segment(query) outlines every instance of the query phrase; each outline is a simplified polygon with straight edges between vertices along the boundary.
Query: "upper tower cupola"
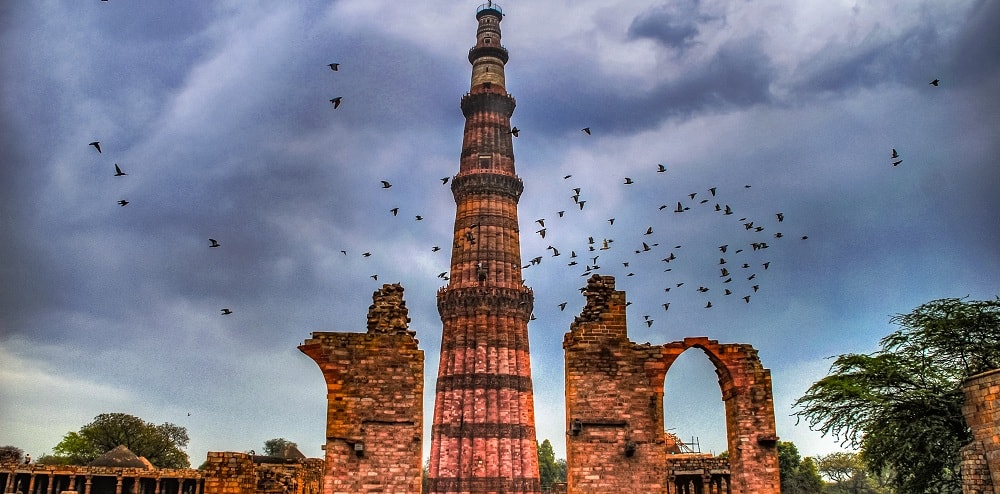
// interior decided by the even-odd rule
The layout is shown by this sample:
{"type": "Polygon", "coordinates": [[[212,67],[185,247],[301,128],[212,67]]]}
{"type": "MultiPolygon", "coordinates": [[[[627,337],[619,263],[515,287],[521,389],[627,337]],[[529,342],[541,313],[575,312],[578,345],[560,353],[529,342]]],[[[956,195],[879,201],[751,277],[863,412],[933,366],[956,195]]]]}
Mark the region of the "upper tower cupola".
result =
{"type": "Polygon", "coordinates": [[[470,92],[493,91],[506,92],[504,70],[504,66],[508,60],[508,52],[501,44],[501,36],[500,23],[504,16],[501,8],[496,2],[488,2],[478,7],[476,16],[479,24],[477,32],[477,43],[469,52],[469,60],[473,66],[471,87],[470,92]]]}

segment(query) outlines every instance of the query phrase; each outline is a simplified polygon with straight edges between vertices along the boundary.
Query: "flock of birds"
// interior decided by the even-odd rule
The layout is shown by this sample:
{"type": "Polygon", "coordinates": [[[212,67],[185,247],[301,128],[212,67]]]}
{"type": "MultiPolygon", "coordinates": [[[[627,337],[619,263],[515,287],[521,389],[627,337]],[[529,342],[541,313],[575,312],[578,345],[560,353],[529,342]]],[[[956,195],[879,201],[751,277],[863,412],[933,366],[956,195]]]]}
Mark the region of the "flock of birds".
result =
{"type": "MultiPolygon", "coordinates": [[[[606,231],[572,239],[560,238],[557,243],[551,234],[553,223],[569,218],[567,211],[583,211],[588,202],[581,187],[567,187],[567,196],[571,201],[551,219],[539,218],[533,221],[539,228],[533,232],[546,241],[545,252],[529,255],[522,253],[528,261],[521,270],[538,269],[547,259],[546,266],[559,261],[576,270],[582,278],[600,272],[628,278],[656,275],[669,278],[675,267],[689,257],[683,243],[660,241],[657,236],[663,230],[670,232],[671,226],[664,226],[663,216],[671,216],[675,220],[699,211],[714,213],[721,218],[734,218],[732,224],[739,226],[731,241],[716,245],[718,262],[696,279],[670,279],[661,285],[664,295],[661,304],[663,311],[670,311],[673,295],[686,289],[699,293],[705,309],[711,309],[724,300],[734,299],[749,304],[761,287],[760,281],[773,262],[769,249],[789,236],[779,230],[785,219],[785,212],[776,211],[767,219],[738,215],[731,203],[736,197],[726,195],[720,187],[714,186],[675,197],[644,213],[648,225],[638,231],[611,232],[617,218],[608,216],[606,231]]],[[[893,167],[902,164],[902,157],[894,147],[889,156],[893,167]]],[[[658,163],[649,173],[664,176],[669,175],[664,164],[658,163]]],[[[634,187],[638,181],[630,176],[623,176],[621,186],[634,187]]],[[[343,100],[342,95],[329,99],[333,109],[339,109],[343,100]]],[[[642,316],[646,327],[652,327],[655,319],[648,313],[642,316]]],[[[394,186],[389,180],[380,180],[380,189],[387,190],[394,186]]],[[[99,154],[103,154],[100,141],[96,140],[89,143],[99,154]]],[[[401,208],[395,205],[387,209],[394,218],[399,215],[401,208]]],[[[220,241],[209,237],[208,248],[220,248],[220,241]]],[[[114,177],[128,176],[116,162],[114,177]]],[[[509,131],[513,138],[520,137],[521,130],[515,126],[509,131]]],[[[570,302],[562,300],[555,305],[563,312],[570,302]]],[[[221,315],[230,315],[235,312],[227,306],[220,309],[221,315]]],[[[579,130],[587,136],[594,135],[590,126],[579,130]]],[[[340,63],[329,63],[330,71],[339,71],[340,63]]],[[[448,271],[443,271],[436,277],[449,281],[448,271]]],[[[117,201],[122,208],[131,202],[124,198],[117,201]]],[[[371,258],[373,251],[364,251],[360,257],[371,258]]],[[[440,184],[447,185],[451,177],[441,177],[440,184]]],[[[441,252],[441,246],[435,245],[429,248],[433,252],[441,252]]],[[[572,174],[565,174],[561,180],[571,182],[572,174]]],[[[421,222],[424,218],[423,214],[414,214],[414,219],[421,222]]],[[[936,79],[929,83],[936,88],[940,81],[936,79]]],[[[798,235],[800,240],[808,240],[808,235],[798,235]]],[[[347,257],[349,251],[342,249],[340,253],[347,257]]],[[[377,281],[378,273],[369,276],[377,281]]]]}

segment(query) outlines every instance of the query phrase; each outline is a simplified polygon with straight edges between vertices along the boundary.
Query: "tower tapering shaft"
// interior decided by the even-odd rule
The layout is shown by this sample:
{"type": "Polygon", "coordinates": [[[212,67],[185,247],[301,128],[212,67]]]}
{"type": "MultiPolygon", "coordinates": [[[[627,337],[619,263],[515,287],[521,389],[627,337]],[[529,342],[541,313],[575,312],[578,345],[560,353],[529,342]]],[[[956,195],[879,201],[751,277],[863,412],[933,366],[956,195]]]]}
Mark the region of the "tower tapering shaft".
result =
{"type": "Polygon", "coordinates": [[[470,91],[462,98],[461,107],[466,120],[459,172],[452,180],[452,189],[457,205],[449,285],[438,292],[438,306],[443,325],[441,356],[436,389],[429,472],[431,493],[540,493],[527,323],[532,312],[533,294],[522,282],[517,207],[523,184],[515,174],[510,121],[516,102],[506,91],[504,69],[509,54],[500,44],[502,12],[493,2],[480,6],[477,13],[478,27],[476,45],[468,52],[473,71],[470,91]]]}

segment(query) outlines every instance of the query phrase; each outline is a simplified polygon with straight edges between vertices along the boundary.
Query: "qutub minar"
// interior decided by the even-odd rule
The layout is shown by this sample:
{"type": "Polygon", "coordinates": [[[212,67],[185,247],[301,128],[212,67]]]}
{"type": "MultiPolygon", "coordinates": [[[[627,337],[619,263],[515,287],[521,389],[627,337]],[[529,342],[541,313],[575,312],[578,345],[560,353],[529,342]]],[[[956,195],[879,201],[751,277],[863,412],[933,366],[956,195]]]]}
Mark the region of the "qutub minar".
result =
{"type": "Polygon", "coordinates": [[[538,493],[540,489],[527,326],[533,309],[533,292],[522,283],[517,204],[524,186],[515,173],[510,119],[515,107],[515,100],[506,90],[504,69],[509,54],[501,44],[500,24],[504,16],[499,6],[490,2],[477,8],[478,27],[475,46],[469,51],[472,74],[470,91],[460,101],[466,121],[458,175],[453,178],[452,191],[457,205],[449,284],[438,292],[438,307],[443,325],[441,356],[436,388],[429,471],[431,493],[485,492],[538,493]]]}

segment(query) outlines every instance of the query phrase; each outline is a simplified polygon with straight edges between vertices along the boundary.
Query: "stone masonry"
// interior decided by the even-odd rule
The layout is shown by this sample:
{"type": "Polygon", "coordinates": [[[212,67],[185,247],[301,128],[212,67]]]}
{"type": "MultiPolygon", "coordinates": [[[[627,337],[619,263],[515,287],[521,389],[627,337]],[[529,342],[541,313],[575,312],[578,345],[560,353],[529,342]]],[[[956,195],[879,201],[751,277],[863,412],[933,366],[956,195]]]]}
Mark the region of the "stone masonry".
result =
{"type": "Polygon", "coordinates": [[[320,366],[327,384],[328,408],[322,493],[327,494],[347,494],[370,493],[403,494],[420,492],[423,418],[423,375],[424,357],[413,332],[407,329],[409,320],[401,286],[387,284],[373,294],[373,304],[369,307],[367,333],[316,332],[298,348],[320,366]]]}
{"type": "Polygon", "coordinates": [[[568,486],[568,493],[642,492],[647,493],[680,492],[674,473],[694,474],[685,470],[672,468],[681,458],[670,454],[663,419],[664,381],[670,366],[681,353],[693,347],[702,350],[715,366],[725,404],[729,455],[728,471],[718,465],[698,469],[702,478],[698,492],[727,492],[735,494],[770,494],[780,492],[775,425],[770,372],[762,366],[754,347],[743,344],[722,344],[707,338],[690,338],[663,345],[637,344],[629,340],[627,334],[625,292],[616,291],[613,277],[595,275],[589,279],[584,295],[588,301],[564,338],[565,359],[568,486]]]}
{"type": "Polygon", "coordinates": [[[970,377],[963,385],[965,399],[963,409],[966,422],[972,431],[973,441],[962,449],[962,467],[963,494],[1000,494],[1000,368],[970,377]]]}

